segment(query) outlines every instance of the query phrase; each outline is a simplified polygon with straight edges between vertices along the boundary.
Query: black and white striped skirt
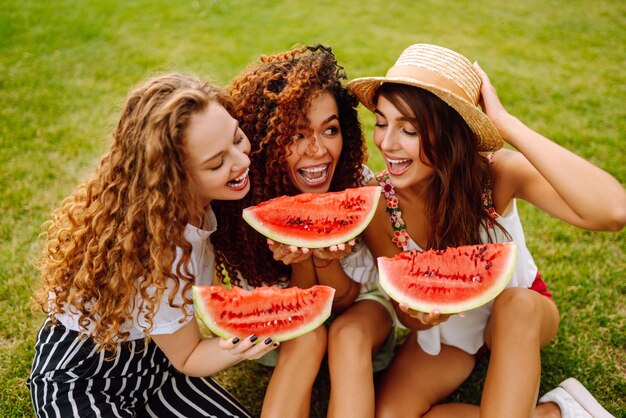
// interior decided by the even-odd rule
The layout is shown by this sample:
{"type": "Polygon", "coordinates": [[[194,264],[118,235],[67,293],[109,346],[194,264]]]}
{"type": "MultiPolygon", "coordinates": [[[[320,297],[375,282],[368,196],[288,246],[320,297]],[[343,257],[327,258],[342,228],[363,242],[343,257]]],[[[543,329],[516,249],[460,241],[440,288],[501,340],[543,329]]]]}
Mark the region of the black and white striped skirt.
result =
{"type": "Polygon", "coordinates": [[[112,353],[96,352],[96,347],[90,339],[81,339],[76,331],[68,330],[63,325],[50,326],[49,318],[39,332],[36,343],[36,351],[31,373],[27,381],[36,415],[40,417],[60,418],[75,417],[185,417],[253,417],[244,407],[213,379],[209,377],[203,378],[189,377],[177,371],[153,341],[145,345],[144,340],[135,340],[123,344],[112,359],[105,359],[112,353]]]}

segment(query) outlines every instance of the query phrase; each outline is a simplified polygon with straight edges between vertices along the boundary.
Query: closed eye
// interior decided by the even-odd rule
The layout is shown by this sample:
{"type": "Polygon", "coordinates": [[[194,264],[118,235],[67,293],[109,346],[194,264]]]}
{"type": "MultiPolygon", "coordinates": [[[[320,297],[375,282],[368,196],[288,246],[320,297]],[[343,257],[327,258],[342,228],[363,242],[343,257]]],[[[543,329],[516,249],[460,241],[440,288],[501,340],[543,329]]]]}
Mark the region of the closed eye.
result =
{"type": "Polygon", "coordinates": [[[417,135],[417,131],[411,130],[403,127],[402,129],[401,127],[401,132],[408,136],[415,136],[417,135]]]}

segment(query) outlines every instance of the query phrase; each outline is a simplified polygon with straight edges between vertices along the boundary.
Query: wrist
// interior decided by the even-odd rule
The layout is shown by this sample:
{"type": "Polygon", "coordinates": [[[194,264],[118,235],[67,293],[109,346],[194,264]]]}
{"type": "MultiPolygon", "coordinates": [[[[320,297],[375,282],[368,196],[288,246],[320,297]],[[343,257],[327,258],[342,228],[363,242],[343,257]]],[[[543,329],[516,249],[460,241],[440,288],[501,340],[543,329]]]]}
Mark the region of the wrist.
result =
{"type": "Polygon", "coordinates": [[[342,301],[348,297],[352,292],[355,282],[349,278],[349,282],[348,287],[343,293],[339,295],[335,295],[333,299],[333,303],[338,303],[342,301]]]}
{"type": "Polygon", "coordinates": [[[323,269],[328,267],[336,260],[331,259],[325,260],[327,259],[318,259],[314,257],[313,258],[313,264],[316,269],[323,269]]]}

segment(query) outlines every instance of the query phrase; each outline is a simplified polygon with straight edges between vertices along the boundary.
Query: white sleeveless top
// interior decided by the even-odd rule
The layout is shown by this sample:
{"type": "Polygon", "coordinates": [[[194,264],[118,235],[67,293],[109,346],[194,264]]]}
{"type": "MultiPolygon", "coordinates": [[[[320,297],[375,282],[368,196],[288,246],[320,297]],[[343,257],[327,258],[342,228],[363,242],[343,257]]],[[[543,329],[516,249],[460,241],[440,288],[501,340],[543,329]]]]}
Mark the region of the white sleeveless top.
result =
{"type": "MultiPolygon", "coordinates": [[[[185,230],[185,237],[192,246],[191,258],[188,266],[189,272],[195,276],[195,285],[211,285],[215,264],[215,257],[209,237],[217,229],[217,222],[214,214],[209,205],[207,210],[208,228],[204,230],[188,224],[185,230]]],[[[195,310],[192,304],[185,306],[186,316],[180,309],[169,306],[168,297],[174,287],[172,280],[169,280],[158,309],[153,318],[153,327],[149,334],[155,335],[162,334],[172,334],[188,323],[193,317],[195,310]]],[[[136,304],[132,314],[123,330],[130,333],[128,340],[143,339],[145,335],[145,329],[148,325],[143,314],[139,311],[138,304],[136,304]]],[[[80,315],[73,306],[67,306],[64,313],[55,316],[67,329],[85,333],[85,329],[79,327],[77,322],[80,315]]],[[[173,300],[177,305],[183,305],[183,287],[184,283],[180,281],[178,290],[173,300]]],[[[179,247],[176,259],[173,265],[173,271],[182,255],[182,251],[179,247]]],[[[87,327],[87,332],[93,329],[93,323],[87,327]]],[[[187,296],[191,299],[191,290],[187,296]]]]}
{"type": "MultiPolygon", "coordinates": [[[[441,344],[453,346],[473,355],[485,344],[484,331],[491,312],[493,301],[464,313],[463,316],[453,315],[445,322],[426,330],[417,331],[417,341],[421,348],[430,355],[438,355],[441,349],[441,344]]],[[[530,288],[536,278],[538,269],[525,243],[525,237],[517,209],[516,201],[513,199],[511,211],[503,216],[496,213],[494,208],[490,207],[488,211],[509,234],[510,239],[498,228],[488,228],[482,227],[480,233],[482,242],[489,242],[489,236],[492,242],[507,242],[511,241],[516,243],[517,260],[514,272],[506,288],[517,287],[530,288]]],[[[395,239],[402,238],[403,234],[408,238],[402,247],[403,251],[414,250],[423,251],[408,234],[401,219],[399,204],[395,191],[386,173],[384,172],[377,176],[377,181],[383,188],[383,194],[389,203],[391,220],[395,223],[394,227],[395,239]],[[398,237],[398,229],[402,231],[398,237]]],[[[486,206],[491,206],[491,195],[484,195],[483,199],[486,206]]]]}
{"type": "MultiPolygon", "coordinates": [[[[457,347],[470,354],[474,354],[484,345],[484,330],[492,308],[493,301],[464,313],[465,316],[453,315],[446,322],[426,330],[418,331],[417,338],[420,347],[427,353],[431,355],[438,355],[442,344],[457,347]]],[[[499,228],[493,228],[489,230],[494,242],[505,242],[512,241],[516,243],[517,253],[517,260],[513,275],[506,288],[521,287],[530,288],[537,274],[537,267],[525,243],[525,237],[517,209],[515,200],[512,209],[508,215],[497,217],[498,223],[512,236],[510,241],[499,228]]],[[[408,245],[404,246],[403,251],[414,249],[421,251],[422,249],[409,237],[408,245]]],[[[487,242],[487,231],[483,229],[481,235],[483,242],[487,242]]]]}

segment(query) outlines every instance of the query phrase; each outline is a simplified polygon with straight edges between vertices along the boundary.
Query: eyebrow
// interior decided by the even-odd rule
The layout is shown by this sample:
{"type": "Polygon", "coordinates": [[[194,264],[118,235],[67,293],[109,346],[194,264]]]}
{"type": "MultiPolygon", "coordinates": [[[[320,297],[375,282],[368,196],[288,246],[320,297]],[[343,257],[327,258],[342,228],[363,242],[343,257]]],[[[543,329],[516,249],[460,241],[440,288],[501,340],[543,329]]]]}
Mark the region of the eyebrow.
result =
{"type": "Polygon", "coordinates": [[[338,116],[335,114],[334,114],[330,116],[322,122],[322,125],[326,124],[333,120],[339,120],[338,116]]]}
{"type": "MultiPolygon", "coordinates": [[[[207,158],[202,162],[200,166],[203,166],[209,162],[221,156],[224,152],[225,151],[219,151],[214,155],[212,156],[207,158]]],[[[235,128],[233,132],[233,139],[239,127],[239,122],[237,121],[235,121],[235,128]]]]}
{"type": "MultiPolygon", "coordinates": [[[[403,115],[397,118],[396,119],[396,120],[401,121],[411,122],[411,121],[403,115]]],[[[387,119],[387,118],[380,110],[376,109],[375,108],[374,113],[379,115],[384,118],[387,119]]]]}

